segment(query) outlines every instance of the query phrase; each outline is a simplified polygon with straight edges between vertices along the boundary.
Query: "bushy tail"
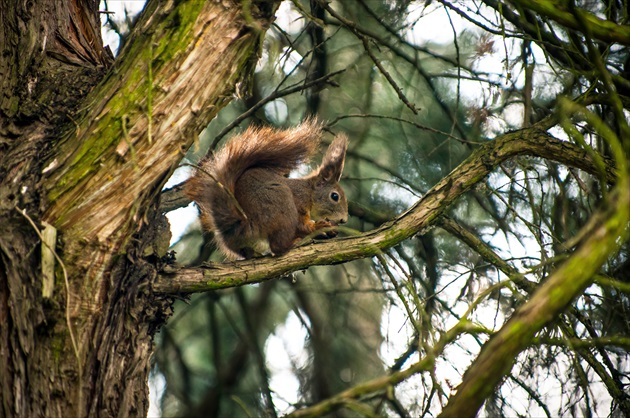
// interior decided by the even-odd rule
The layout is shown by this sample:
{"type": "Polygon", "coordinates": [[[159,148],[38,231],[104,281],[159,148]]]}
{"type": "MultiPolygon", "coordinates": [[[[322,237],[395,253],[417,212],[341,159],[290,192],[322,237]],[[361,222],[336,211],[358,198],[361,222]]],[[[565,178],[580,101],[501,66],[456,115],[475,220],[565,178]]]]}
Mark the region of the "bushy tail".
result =
{"type": "Polygon", "coordinates": [[[321,125],[315,119],[308,119],[296,127],[285,130],[279,130],[268,127],[253,127],[248,129],[241,134],[230,139],[223,148],[216,153],[213,158],[204,163],[212,166],[213,171],[224,185],[233,191],[237,179],[248,169],[254,167],[272,170],[282,175],[287,175],[301,163],[306,161],[315,153],[320,142],[321,132],[321,125]]]}
{"type": "Polygon", "coordinates": [[[200,206],[202,224],[205,229],[221,232],[225,235],[238,235],[245,217],[234,196],[236,182],[245,171],[254,167],[267,169],[286,176],[301,163],[306,162],[317,150],[321,136],[321,125],[316,119],[308,119],[296,127],[285,130],[278,130],[268,127],[250,127],[241,134],[231,138],[222,149],[200,163],[200,168],[187,183],[186,194],[200,206]]]}

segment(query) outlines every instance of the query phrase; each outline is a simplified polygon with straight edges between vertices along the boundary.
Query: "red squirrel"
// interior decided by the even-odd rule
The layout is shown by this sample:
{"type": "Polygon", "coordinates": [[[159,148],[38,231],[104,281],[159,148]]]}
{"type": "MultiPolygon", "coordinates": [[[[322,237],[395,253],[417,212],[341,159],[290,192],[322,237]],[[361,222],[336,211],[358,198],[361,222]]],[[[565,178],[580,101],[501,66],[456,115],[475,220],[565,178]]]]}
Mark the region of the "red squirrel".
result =
{"type": "MultiPolygon", "coordinates": [[[[201,161],[197,170],[185,187],[186,194],[198,204],[203,229],[214,232],[218,247],[229,259],[250,258],[270,252],[276,256],[285,253],[301,239],[315,231],[347,222],[348,216],[347,200],[344,192],[338,183],[342,174],[348,142],[344,134],[337,135],[328,148],[319,167],[303,178],[288,178],[289,173],[316,153],[321,137],[321,124],[314,119],[308,119],[297,127],[281,130],[265,127],[251,127],[239,135],[232,137],[220,150],[201,161]]],[[[329,231],[326,236],[336,236],[336,231],[329,231]]]]}

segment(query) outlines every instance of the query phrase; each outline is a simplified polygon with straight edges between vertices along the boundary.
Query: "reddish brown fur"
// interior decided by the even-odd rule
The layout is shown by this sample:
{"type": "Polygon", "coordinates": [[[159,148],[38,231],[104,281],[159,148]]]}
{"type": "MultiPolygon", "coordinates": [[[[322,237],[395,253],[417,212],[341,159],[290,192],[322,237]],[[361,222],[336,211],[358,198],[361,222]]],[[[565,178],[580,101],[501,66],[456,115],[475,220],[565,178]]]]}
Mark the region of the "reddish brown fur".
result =
{"type": "Polygon", "coordinates": [[[319,122],[311,119],[294,128],[286,130],[277,130],[270,128],[251,128],[239,135],[230,139],[222,149],[201,163],[201,169],[187,182],[186,193],[199,205],[203,229],[214,231],[219,248],[230,258],[251,257],[265,251],[267,244],[273,254],[282,254],[294,245],[297,240],[318,229],[347,221],[347,203],[343,191],[337,183],[341,175],[347,142],[346,137],[337,137],[329,149],[319,169],[306,178],[289,180],[286,176],[301,163],[307,161],[315,152],[322,136],[319,122]],[[332,193],[337,193],[338,201],[333,201],[330,197],[332,193]]]}

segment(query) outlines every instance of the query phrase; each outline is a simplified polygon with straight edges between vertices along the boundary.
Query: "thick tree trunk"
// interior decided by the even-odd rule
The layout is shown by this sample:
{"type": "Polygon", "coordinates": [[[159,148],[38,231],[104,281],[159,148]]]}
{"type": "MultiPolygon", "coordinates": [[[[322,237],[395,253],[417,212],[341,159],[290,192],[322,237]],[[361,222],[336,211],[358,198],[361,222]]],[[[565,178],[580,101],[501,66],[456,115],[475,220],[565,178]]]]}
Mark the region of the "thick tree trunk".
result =
{"type": "Polygon", "coordinates": [[[157,208],[159,191],[165,179],[201,130],[229,100],[237,82],[251,74],[264,29],[268,28],[278,2],[246,3],[247,11],[237,2],[149,2],[124,51],[115,61],[101,43],[98,1],[77,2],[0,0],[0,255],[0,416],[112,416],[145,415],[147,410],[147,382],[153,335],[169,313],[170,299],[153,295],[151,284],[162,264],[169,261],[154,240],[169,230],[157,208]],[[57,229],[59,240],[50,244],[55,251],[53,295],[43,295],[42,251],[48,251],[38,233],[48,224],[57,229]]]}

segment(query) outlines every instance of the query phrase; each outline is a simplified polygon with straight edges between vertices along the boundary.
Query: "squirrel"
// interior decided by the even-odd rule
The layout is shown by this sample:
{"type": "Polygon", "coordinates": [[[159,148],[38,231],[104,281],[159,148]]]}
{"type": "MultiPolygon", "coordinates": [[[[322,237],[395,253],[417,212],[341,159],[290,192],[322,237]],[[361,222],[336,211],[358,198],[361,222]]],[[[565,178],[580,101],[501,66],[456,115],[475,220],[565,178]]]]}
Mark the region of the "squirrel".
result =
{"type": "MultiPolygon", "coordinates": [[[[318,230],[347,222],[348,216],[347,200],[344,192],[338,183],[342,174],[348,142],[346,135],[342,134],[336,136],[328,148],[319,167],[303,178],[288,178],[289,173],[314,155],[320,143],[322,132],[321,124],[316,119],[308,119],[296,127],[282,130],[265,127],[250,127],[239,135],[233,137],[217,152],[203,159],[195,173],[187,182],[185,188],[186,195],[197,203],[203,229],[214,232],[217,246],[228,259],[250,258],[270,252],[274,255],[284,254],[301,239],[318,230]]],[[[327,237],[336,237],[336,230],[321,234],[327,237]]]]}

